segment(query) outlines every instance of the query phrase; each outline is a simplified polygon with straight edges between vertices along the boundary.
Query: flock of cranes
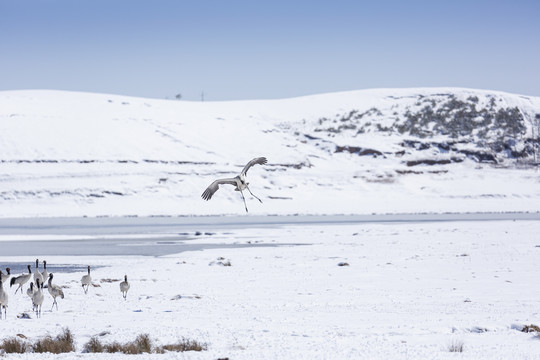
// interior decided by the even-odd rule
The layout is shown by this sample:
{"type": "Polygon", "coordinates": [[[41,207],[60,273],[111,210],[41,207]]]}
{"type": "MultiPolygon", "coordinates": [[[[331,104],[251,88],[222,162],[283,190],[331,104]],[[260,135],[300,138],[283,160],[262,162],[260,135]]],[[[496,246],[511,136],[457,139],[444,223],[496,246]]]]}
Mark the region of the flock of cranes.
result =
{"type": "MultiPolygon", "coordinates": [[[[57,297],[64,298],[63,290],[57,285],[52,283],[54,275],[48,272],[46,265],[46,261],[43,261],[43,271],[39,271],[39,260],[36,258],[36,267],[34,272],[32,272],[31,265],[27,265],[28,273],[15,277],[11,277],[10,268],[6,268],[6,275],[0,269],[0,320],[2,317],[2,309],[6,318],[9,297],[3,286],[10,279],[10,287],[16,286],[15,295],[20,289],[23,293],[22,287],[33,277],[34,282],[30,282],[27,294],[32,300],[33,308],[37,317],[41,317],[41,310],[44,299],[43,289],[45,281],[47,280],[47,289],[53,300],[52,311],[55,305],[58,311],[57,297]]],[[[246,180],[246,176],[249,169],[256,164],[263,165],[267,163],[266,157],[259,157],[253,159],[246,164],[239,175],[233,178],[225,178],[216,180],[210,184],[201,196],[205,200],[210,200],[214,194],[219,189],[219,185],[227,184],[235,187],[234,191],[239,191],[243,200],[246,212],[248,212],[246,201],[242,191],[247,189],[251,195],[262,203],[262,200],[253,194],[249,188],[249,184],[246,180]]],[[[92,283],[91,269],[88,265],[88,273],[81,278],[81,283],[84,293],[87,294],[89,287],[92,283]]],[[[120,288],[123,298],[126,299],[130,285],[125,274],[124,280],[120,284],[120,288]]]]}
{"type": "MultiPolygon", "coordinates": [[[[44,294],[45,280],[47,280],[46,288],[53,299],[52,311],[55,306],[58,311],[57,297],[64,299],[64,293],[61,287],[52,282],[54,277],[53,273],[49,273],[46,267],[46,261],[43,261],[43,271],[39,271],[39,260],[36,258],[36,264],[35,271],[32,273],[31,265],[27,265],[28,273],[17,276],[11,277],[11,270],[8,266],[5,273],[0,270],[0,320],[2,317],[2,311],[5,319],[7,316],[7,310],[9,298],[7,291],[4,288],[4,283],[10,282],[10,288],[16,285],[18,286],[15,291],[15,295],[20,289],[22,295],[24,285],[33,278],[27,290],[27,295],[31,300],[36,317],[41,317],[42,305],[45,297],[44,294]]],[[[88,265],[88,273],[81,278],[81,283],[84,293],[87,294],[89,286],[92,284],[91,269],[88,265]]],[[[124,279],[120,284],[120,290],[124,299],[126,299],[130,285],[127,279],[127,274],[124,279]]]]}

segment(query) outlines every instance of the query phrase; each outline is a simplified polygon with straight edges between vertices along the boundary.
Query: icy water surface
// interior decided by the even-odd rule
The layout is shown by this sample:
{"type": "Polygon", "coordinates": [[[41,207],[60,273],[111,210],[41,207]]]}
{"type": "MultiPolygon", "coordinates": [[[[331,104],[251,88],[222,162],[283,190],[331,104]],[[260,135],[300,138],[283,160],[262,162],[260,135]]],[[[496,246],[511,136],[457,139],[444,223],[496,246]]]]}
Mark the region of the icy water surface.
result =
{"type": "MultiPolygon", "coordinates": [[[[47,264],[47,270],[51,273],[65,273],[86,272],[87,270],[87,265],[65,264],[47,264]]],[[[2,266],[1,270],[5,273],[5,268],[9,267],[12,276],[16,276],[28,273],[27,265],[31,265],[32,272],[35,268],[35,263],[13,262],[4,262],[0,265],[2,266]]],[[[40,271],[43,271],[42,264],[40,260],[40,271]]]]}
{"type": "Polygon", "coordinates": [[[2,241],[2,256],[9,256],[116,256],[121,255],[160,256],[188,251],[194,251],[212,248],[224,248],[259,247],[278,246],[270,244],[193,244],[184,241],[170,240],[166,241],[151,239],[140,238],[136,239],[120,239],[102,238],[104,239],[81,240],[77,239],[73,240],[50,240],[28,241],[2,241]]]}
{"type": "MultiPolygon", "coordinates": [[[[0,234],[1,256],[46,256],[57,255],[72,256],[129,255],[160,256],[184,252],[215,248],[266,247],[277,245],[266,243],[219,244],[215,239],[221,236],[233,237],[235,231],[251,228],[266,228],[271,227],[380,223],[412,222],[518,220],[540,220],[540,213],[482,213],[480,214],[411,214],[332,216],[220,216],[198,217],[146,217],[62,218],[0,219],[0,234]],[[200,241],[194,242],[190,240],[199,239],[212,238],[211,243],[206,244],[200,241]]],[[[278,246],[296,245],[292,243],[278,246]]]]}

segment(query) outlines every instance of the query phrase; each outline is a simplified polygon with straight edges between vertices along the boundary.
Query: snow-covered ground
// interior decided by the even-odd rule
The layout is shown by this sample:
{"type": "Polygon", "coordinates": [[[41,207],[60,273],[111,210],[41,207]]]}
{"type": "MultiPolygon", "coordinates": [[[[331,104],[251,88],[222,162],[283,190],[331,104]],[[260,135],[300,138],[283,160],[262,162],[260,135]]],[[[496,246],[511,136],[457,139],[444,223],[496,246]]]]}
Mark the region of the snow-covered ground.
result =
{"type": "MultiPolygon", "coordinates": [[[[22,249],[37,241],[64,240],[55,246],[70,247],[74,239],[91,240],[92,236],[73,227],[65,233],[23,232],[4,231],[22,218],[90,217],[103,223],[98,237],[113,239],[117,234],[107,234],[107,221],[114,218],[153,219],[234,214],[250,221],[265,215],[487,213],[527,212],[536,217],[540,202],[540,174],[536,169],[481,146],[480,130],[459,138],[447,149],[448,136],[433,134],[426,140],[386,128],[398,129],[402,121],[430,101],[435,108],[466,101],[480,108],[493,105],[493,111],[515,109],[527,120],[540,114],[540,98],[479,90],[442,88],[369,90],[280,100],[202,103],[131,98],[121,96],[50,91],[0,91],[0,242],[18,240],[22,249]],[[230,187],[219,190],[209,203],[199,197],[214,178],[235,176],[249,159],[264,155],[270,162],[253,167],[248,174],[251,189],[264,203],[245,196],[251,213],[245,214],[240,195],[230,187]],[[493,163],[480,162],[469,152],[493,156],[493,163]],[[415,164],[428,158],[434,165],[415,164]],[[365,149],[376,156],[359,154],[365,149]]],[[[317,223],[251,227],[212,226],[210,235],[193,236],[191,243],[223,246],[157,256],[46,256],[49,266],[64,264],[75,270],[90,264],[95,285],[85,296],[79,282],[84,272],[55,271],[54,282],[63,286],[67,297],[59,301],[59,310],[49,311],[53,301],[47,293],[42,319],[18,319],[17,315],[32,310],[29,298],[4,284],[10,298],[7,318],[0,321],[3,338],[21,333],[32,340],[70,328],[76,339],[77,355],[10,355],[14,358],[124,358],[124,355],[82,354],[83,345],[93,336],[103,333],[102,342],[127,341],[147,332],[158,344],[168,344],[182,337],[209,344],[207,352],[143,356],[147,358],[219,359],[536,359],[540,353],[540,337],[518,331],[523,325],[540,324],[540,297],[538,261],[540,220],[493,220],[328,224],[317,223]],[[121,279],[126,273],[132,285],[126,302],[122,299],[117,281],[102,283],[102,279],[121,279]],[[461,355],[449,351],[451,344],[464,344],[461,355]]],[[[0,269],[7,264],[34,264],[35,256],[10,256],[0,250],[0,269]]],[[[525,150],[531,127],[513,137],[507,152],[525,150]]],[[[185,235],[172,232],[157,235],[165,242],[185,240],[185,235]]],[[[149,236],[135,225],[128,235],[132,240],[149,236]]],[[[496,141],[498,128],[486,128],[485,141],[496,141]]]]}
{"type": "MultiPolygon", "coordinates": [[[[235,176],[250,159],[260,156],[268,157],[268,164],[251,169],[248,176],[253,193],[263,199],[263,205],[248,196],[250,214],[340,214],[538,211],[540,199],[540,174],[537,170],[520,167],[500,154],[496,165],[477,162],[458,151],[489,151],[476,145],[480,140],[495,141],[490,132],[481,139],[476,135],[449,140],[465,142],[454,145],[460,149],[445,151],[435,146],[421,150],[404,146],[404,140],[445,142],[450,139],[435,134],[426,140],[393,131],[377,131],[396,122],[403,122],[408,113],[422,107],[426,101],[441,102],[479,100],[471,105],[480,108],[494,101],[495,110],[517,108],[528,120],[540,113],[540,98],[479,90],[444,88],[428,89],[382,89],[318,95],[291,99],[260,101],[207,102],[203,103],[135,98],[113,95],[50,91],[0,91],[0,217],[200,215],[243,214],[244,210],[240,195],[225,185],[208,203],[199,196],[215,178],[235,176]],[[377,150],[385,155],[376,157],[336,151],[339,145],[377,150]],[[459,161],[448,164],[408,166],[408,162],[428,158],[437,160],[455,158],[459,161]],[[342,118],[350,113],[366,115],[352,123],[342,118]],[[342,124],[360,129],[332,130],[342,124]]],[[[529,126],[524,136],[530,136],[533,129],[529,126]]],[[[514,150],[519,151],[524,143],[517,143],[514,150]]]]}
{"type": "MultiPolygon", "coordinates": [[[[247,248],[224,248],[174,254],[162,257],[128,256],[73,257],[47,256],[47,264],[74,264],[95,266],[92,274],[95,285],[85,296],[79,282],[84,272],[55,274],[54,282],[65,287],[66,298],[59,301],[59,311],[49,311],[53,301],[47,293],[42,318],[18,319],[17,315],[31,310],[30,300],[4,285],[10,296],[7,320],[0,321],[0,331],[5,336],[23,334],[32,341],[47,334],[55,335],[68,326],[75,336],[78,354],[91,336],[107,332],[101,339],[105,343],[115,340],[131,342],[138,334],[147,333],[159,344],[170,343],[184,337],[208,344],[208,351],[143,356],[147,358],[218,359],[360,359],[536,359],[540,351],[540,338],[534,334],[519,332],[521,325],[540,324],[540,288],[535,285],[540,277],[537,260],[540,249],[540,221],[502,221],[422,222],[285,226],[217,231],[212,235],[203,235],[191,241],[203,244],[252,244],[247,248]],[[118,282],[101,282],[101,279],[120,279],[127,273],[132,286],[126,302],[121,298],[118,282]],[[455,343],[465,345],[462,354],[451,353],[448,348],[455,343]],[[231,266],[220,266],[218,262],[230,262],[231,266]]],[[[72,359],[75,354],[59,355],[29,354],[12,358],[72,359]]],[[[16,262],[31,263],[33,258],[1,256],[0,263],[16,262]]],[[[123,358],[122,355],[87,355],[83,358],[123,358]]]]}

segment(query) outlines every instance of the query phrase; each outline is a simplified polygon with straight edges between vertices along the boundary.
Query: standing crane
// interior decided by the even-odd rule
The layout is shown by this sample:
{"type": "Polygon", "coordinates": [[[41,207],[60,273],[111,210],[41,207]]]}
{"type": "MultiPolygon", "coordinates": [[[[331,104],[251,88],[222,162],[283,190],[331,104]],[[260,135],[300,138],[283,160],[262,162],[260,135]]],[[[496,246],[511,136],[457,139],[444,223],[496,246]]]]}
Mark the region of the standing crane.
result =
{"type": "Polygon", "coordinates": [[[126,300],[128,290],[130,289],[130,283],[128,282],[127,275],[125,275],[124,279],[125,280],[120,283],[120,289],[122,293],[124,299],[126,300]]]}
{"type": "Polygon", "coordinates": [[[0,278],[0,320],[2,317],[2,309],[4,309],[4,318],[7,318],[7,314],[8,300],[9,298],[7,292],[4,290],[3,285],[3,281],[1,277],[0,278]]]}
{"type": "Polygon", "coordinates": [[[43,276],[41,272],[39,270],[39,261],[40,260],[36,259],[36,265],[34,275],[34,280],[36,283],[37,285],[37,280],[39,280],[42,284],[43,282],[43,276]]]}
{"type": "Polygon", "coordinates": [[[44,260],[43,263],[43,267],[44,269],[42,273],[40,274],[42,274],[42,278],[44,281],[48,279],[49,275],[47,268],[47,261],[44,260]]]}
{"type": "Polygon", "coordinates": [[[219,184],[227,184],[235,186],[235,191],[240,191],[245,207],[246,213],[248,210],[244,196],[242,190],[247,189],[251,195],[261,202],[263,201],[252,193],[248,186],[249,184],[245,178],[249,169],[256,164],[263,165],[267,163],[267,159],[264,157],[259,157],[253,159],[247,163],[243,169],[240,174],[233,178],[227,178],[215,180],[212,184],[211,183],[203,193],[201,197],[205,200],[210,200],[214,194],[219,188],[219,184]]]}
{"type": "Polygon", "coordinates": [[[48,290],[50,294],[53,298],[53,305],[51,309],[51,312],[54,307],[54,305],[56,305],[58,311],[58,305],[56,299],[58,296],[63,299],[64,299],[64,295],[63,291],[60,286],[57,285],[52,283],[53,277],[53,273],[49,273],[48,288],[48,290]]]}
{"type": "Polygon", "coordinates": [[[88,274],[83,276],[81,279],[81,283],[85,294],[87,294],[89,286],[92,284],[92,278],[90,272],[90,266],[88,266],[88,274]]]}
{"type": "Polygon", "coordinates": [[[33,294],[32,298],[33,308],[35,310],[36,314],[37,317],[41,317],[41,312],[42,304],[44,299],[43,288],[43,282],[42,282],[38,279],[36,282],[36,290],[33,294]]]}
{"type": "Polygon", "coordinates": [[[32,265],[27,265],[28,270],[28,274],[23,274],[19,276],[15,277],[12,277],[10,281],[10,288],[14,285],[18,285],[18,287],[15,292],[15,295],[20,288],[22,294],[23,289],[22,288],[25,283],[29,281],[32,275],[31,266],[32,265]]]}
{"type": "Polygon", "coordinates": [[[0,269],[0,280],[3,282],[7,283],[10,281],[8,281],[11,275],[9,266],[8,268],[7,266],[6,270],[7,274],[4,274],[0,269]]]}

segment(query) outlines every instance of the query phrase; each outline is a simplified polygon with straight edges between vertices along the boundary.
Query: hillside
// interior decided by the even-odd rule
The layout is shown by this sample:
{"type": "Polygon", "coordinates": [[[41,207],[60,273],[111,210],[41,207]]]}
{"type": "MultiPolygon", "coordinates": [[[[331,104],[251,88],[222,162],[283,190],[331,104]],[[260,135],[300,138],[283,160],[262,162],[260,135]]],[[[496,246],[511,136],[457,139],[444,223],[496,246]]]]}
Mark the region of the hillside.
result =
{"type": "Polygon", "coordinates": [[[488,91],[447,88],[424,89],[382,89],[328,94],[281,100],[223,102],[189,102],[135,98],[113,95],[50,91],[0,91],[0,217],[55,216],[122,216],[244,214],[241,196],[230,187],[224,187],[207,203],[199,197],[214,178],[234,176],[254,156],[267,156],[268,165],[253,167],[248,176],[252,191],[263,200],[263,205],[246,194],[250,214],[360,214],[407,212],[538,211],[540,174],[536,166],[539,148],[540,98],[488,91]]]}

